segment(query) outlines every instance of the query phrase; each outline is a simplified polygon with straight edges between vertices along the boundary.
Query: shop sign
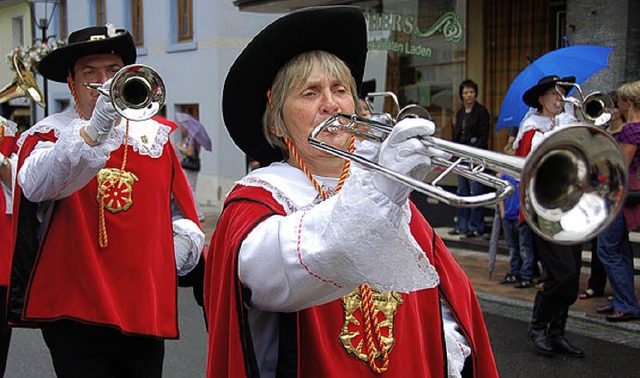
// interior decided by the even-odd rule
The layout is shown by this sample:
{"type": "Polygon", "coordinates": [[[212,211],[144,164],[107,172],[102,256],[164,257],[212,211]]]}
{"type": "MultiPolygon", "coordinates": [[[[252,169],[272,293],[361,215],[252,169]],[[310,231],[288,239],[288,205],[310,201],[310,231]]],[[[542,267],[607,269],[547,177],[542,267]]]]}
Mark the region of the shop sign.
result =
{"type": "Polygon", "coordinates": [[[365,15],[367,21],[369,33],[373,37],[368,44],[369,50],[380,50],[394,52],[401,54],[421,56],[429,58],[433,55],[432,47],[418,40],[424,39],[441,34],[445,41],[456,45],[462,41],[463,33],[459,17],[454,12],[447,12],[440,17],[433,25],[426,30],[420,30],[417,24],[415,16],[395,13],[374,13],[366,12],[365,15]],[[409,37],[409,41],[401,42],[396,41],[391,38],[392,33],[401,33],[409,37]]]}

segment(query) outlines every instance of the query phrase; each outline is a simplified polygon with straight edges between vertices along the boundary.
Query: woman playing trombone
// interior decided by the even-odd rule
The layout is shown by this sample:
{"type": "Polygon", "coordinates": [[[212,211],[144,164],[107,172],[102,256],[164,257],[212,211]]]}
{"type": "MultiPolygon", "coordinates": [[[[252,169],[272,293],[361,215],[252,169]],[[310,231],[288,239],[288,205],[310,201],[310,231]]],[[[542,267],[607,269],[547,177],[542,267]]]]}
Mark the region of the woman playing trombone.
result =
{"type": "MultiPolygon", "coordinates": [[[[307,8],[284,16],[263,29],[238,56],[227,76],[223,93],[223,113],[227,129],[236,144],[249,156],[272,165],[255,170],[236,183],[227,198],[210,246],[205,283],[205,303],[209,327],[208,376],[338,376],[347,373],[354,376],[466,376],[489,377],[498,375],[483,319],[471,284],[437,235],[409,199],[410,188],[312,147],[306,140],[313,127],[334,113],[360,113],[356,88],[361,84],[366,56],[366,28],[362,12],[356,7],[307,8]]],[[[399,122],[380,148],[364,145],[380,164],[422,180],[430,167],[430,158],[440,154],[411,137],[435,132],[432,121],[412,119],[399,122]]],[[[325,143],[353,150],[354,137],[340,131],[325,131],[319,136],[325,143]]]]}

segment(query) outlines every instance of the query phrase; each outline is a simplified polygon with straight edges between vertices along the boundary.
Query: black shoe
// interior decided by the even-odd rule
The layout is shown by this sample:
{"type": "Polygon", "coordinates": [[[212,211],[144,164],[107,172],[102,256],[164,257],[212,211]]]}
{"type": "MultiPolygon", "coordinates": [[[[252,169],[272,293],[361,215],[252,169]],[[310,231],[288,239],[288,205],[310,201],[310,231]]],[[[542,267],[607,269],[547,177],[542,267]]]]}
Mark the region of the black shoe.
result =
{"type": "Polygon", "coordinates": [[[532,343],[537,352],[548,356],[553,355],[554,349],[550,343],[550,341],[546,334],[546,329],[533,329],[529,328],[529,335],[532,343]]]}
{"type": "Polygon", "coordinates": [[[520,289],[523,288],[530,288],[534,286],[533,282],[529,280],[523,280],[514,285],[514,288],[520,289]]]}
{"type": "Polygon", "coordinates": [[[500,282],[500,284],[514,284],[519,282],[520,281],[520,277],[516,275],[511,274],[507,274],[500,282]]]}
{"type": "Polygon", "coordinates": [[[554,352],[556,353],[565,355],[569,357],[579,358],[583,358],[585,355],[584,351],[571,345],[563,336],[554,336],[549,338],[549,340],[554,352]]]}
{"type": "Polygon", "coordinates": [[[448,231],[448,234],[451,235],[459,235],[463,234],[463,232],[457,229],[455,229],[448,231]]]}
{"type": "Polygon", "coordinates": [[[482,236],[483,234],[477,231],[472,231],[467,233],[466,232],[465,238],[470,239],[477,239],[482,238],[482,236]]]}

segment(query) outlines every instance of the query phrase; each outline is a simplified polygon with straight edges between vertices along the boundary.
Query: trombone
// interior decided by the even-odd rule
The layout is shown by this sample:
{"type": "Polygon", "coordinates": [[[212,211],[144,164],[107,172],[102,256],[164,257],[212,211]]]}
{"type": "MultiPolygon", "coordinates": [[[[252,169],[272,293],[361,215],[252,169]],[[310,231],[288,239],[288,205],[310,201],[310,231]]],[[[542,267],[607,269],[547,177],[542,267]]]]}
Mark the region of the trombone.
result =
{"type": "Polygon", "coordinates": [[[40,106],[44,108],[46,107],[43,96],[31,71],[20,58],[14,55],[12,59],[12,63],[15,69],[16,74],[12,82],[0,89],[0,103],[7,102],[15,98],[22,97],[29,97],[40,106]]]}
{"type": "Polygon", "coordinates": [[[345,151],[318,140],[318,136],[323,130],[343,131],[379,144],[386,139],[394,124],[407,117],[420,117],[428,111],[416,105],[410,105],[399,111],[392,124],[348,114],[334,114],[313,129],[307,140],[314,147],[345,159],[353,161],[446,204],[458,207],[472,207],[495,203],[513,194],[514,189],[508,181],[498,179],[496,174],[485,172],[490,169],[502,172],[520,180],[520,202],[525,218],[533,230],[545,239],[560,244],[573,244],[589,240],[606,228],[622,207],[626,194],[627,166],[623,155],[616,141],[604,131],[583,123],[578,123],[559,128],[547,134],[544,140],[525,158],[498,153],[461,144],[426,135],[418,137],[428,147],[438,149],[453,155],[453,161],[440,158],[432,158],[432,165],[442,171],[432,182],[425,182],[388,169],[368,159],[345,151]],[[449,173],[457,174],[496,189],[492,192],[473,196],[459,196],[440,187],[438,183],[449,173]]]}
{"type": "Polygon", "coordinates": [[[160,109],[165,102],[166,96],[166,92],[164,82],[158,73],[150,67],[142,64],[133,64],[122,67],[114,76],[108,90],[103,89],[101,83],[84,83],[85,87],[96,91],[103,95],[109,97],[117,112],[124,118],[134,121],[142,121],[153,117],[160,109]]]}

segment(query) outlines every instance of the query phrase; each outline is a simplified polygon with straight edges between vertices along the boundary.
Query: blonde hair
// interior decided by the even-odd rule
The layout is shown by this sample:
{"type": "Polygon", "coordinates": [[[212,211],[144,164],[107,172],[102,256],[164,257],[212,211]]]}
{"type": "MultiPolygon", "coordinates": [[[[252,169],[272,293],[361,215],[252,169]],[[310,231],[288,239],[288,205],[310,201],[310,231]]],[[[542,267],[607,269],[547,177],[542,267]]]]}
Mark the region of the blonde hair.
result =
{"type": "Polygon", "coordinates": [[[636,109],[640,109],[640,81],[634,81],[636,82],[626,83],[620,86],[617,90],[617,94],[621,100],[630,100],[633,102],[636,109]]]}
{"type": "Polygon", "coordinates": [[[336,56],[325,51],[315,50],[302,53],[291,59],[279,70],[267,95],[268,100],[263,117],[263,132],[270,145],[283,151],[287,158],[288,148],[282,137],[277,134],[290,137],[284,121],[283,112],[284,103],[287,97],[294,89],[305,81],[316,63],[327,73],[345,85],[352,95],[357,115],[361,113],[361,108],[357,96],[356,84],[351,72],[344,62],[336,56]]]}

